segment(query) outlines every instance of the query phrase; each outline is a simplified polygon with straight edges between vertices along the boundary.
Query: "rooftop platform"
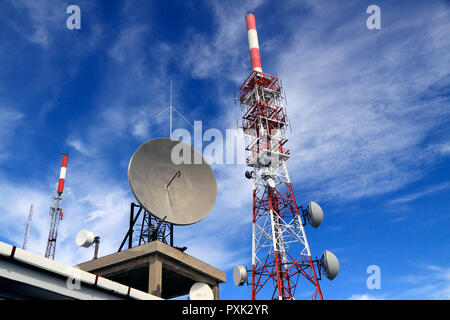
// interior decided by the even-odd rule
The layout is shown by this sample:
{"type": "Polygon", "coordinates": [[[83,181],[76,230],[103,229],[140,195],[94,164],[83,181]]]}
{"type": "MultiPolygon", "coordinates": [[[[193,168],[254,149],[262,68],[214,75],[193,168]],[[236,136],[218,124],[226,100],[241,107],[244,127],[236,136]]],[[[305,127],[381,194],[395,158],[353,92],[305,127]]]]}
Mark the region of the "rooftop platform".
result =
{"type": "Polygon", "coordinates": [[[191,286],[196,282],[203,282],[209,285],[213,290],[215,299],[219,299],[219,284],[226,282],[226,276],[224,272],[218,269],[160,241],[154,241],[149,243],[79,264],[80,269],[148,293],[166,299],[172,298],[188,294],[191,286]]]}

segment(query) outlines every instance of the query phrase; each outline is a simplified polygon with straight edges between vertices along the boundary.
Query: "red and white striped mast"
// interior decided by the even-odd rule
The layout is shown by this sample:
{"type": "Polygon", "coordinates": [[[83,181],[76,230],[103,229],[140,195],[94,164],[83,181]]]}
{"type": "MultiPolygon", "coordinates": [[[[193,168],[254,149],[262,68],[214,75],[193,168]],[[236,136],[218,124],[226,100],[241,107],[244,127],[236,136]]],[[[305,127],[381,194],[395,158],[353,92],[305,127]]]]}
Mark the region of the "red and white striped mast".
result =
{"type": "Polygon", "coordinates": [[[248,36],[249,48],[250,55],[252,67],[252,70],[258,72],[262,72],[261,60],[260,56],[259,43],[257,33],[255,17],[253,14],[247,14],[246,17],[247,32],[248,36]]]}
{"type": "Polygon", "coordinates": [[[296,201],[286,165],[286,161],[290,158],[290,151],[284,146],[287,141],[287,129],[288,123],[284,107],[282,105],[282,89],[277,78],[262,72],[260,53],[254,13],[249,13],[245,17],[246,21],[252,70],[251,74],[240,87],[240,102],[243,113],[242,122],[243,131],[250,138],[246,149],[249,153],[246,164],[253,169],[246,172],[246,177],[253,180],[252,260],[251,280],[252,290],[251,297],[254,301],[258,295],[269,294],[272,299],[294,299],[295,290],[301,278],[312,284],[313,292],[311,299],[324,299],[319,285],[321,262],[312,259],[310,249],[303,226],[306,225],[307,209],[298,206],[296,201]]]}
{"type": "Polygon", "coordinates": [[[63,218],[61,203],[65,180],[68,159],[68,155],[63,155],[60,172],[60,175],[57,190],[57,194],[52,197],[53,201],[53,204],[50,208],[50,213],[49,211],[50,219],[50,227],[47,245],[45,255],[45,257],[49,258],[54,260],[56,245],[59,223],[63,218]]]}

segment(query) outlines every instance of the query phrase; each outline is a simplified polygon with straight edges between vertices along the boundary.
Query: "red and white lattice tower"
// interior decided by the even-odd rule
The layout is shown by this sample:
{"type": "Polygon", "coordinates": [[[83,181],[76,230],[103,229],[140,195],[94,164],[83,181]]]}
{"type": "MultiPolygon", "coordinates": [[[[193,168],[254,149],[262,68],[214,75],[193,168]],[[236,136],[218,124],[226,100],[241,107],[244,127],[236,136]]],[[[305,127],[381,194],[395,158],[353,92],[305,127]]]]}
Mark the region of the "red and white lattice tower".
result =
{"type": "Polygon", "coordinates": [[[49,216],[50,214],[50,227],[47,245],[45,255],[45,257],[49,258],[54,260],[56,245],[59,224],[63,217],[61,203],[64,186],[68,159],[68,155],[63,155],[61,167],[60,172],[60,176],[56,195],[52,197],[53,203],[50,209],[49,216]]]}
{"type": "Polygon", "coordinates": [[[284,107],[282,105],[282,90],[279,79],[275,77],[262,72],[261,61],[254,13],[247,13],[246,20],[252,68],[252,72],[240,88],[240,102],[243,113],[242,120],[242,125],[244,132],[249,138],[246,149],[249,153],[246,164],[253,169],[245,173],[247,177],[253,180],[253,213],[252,236],[252,271],[251,278],[252,292],[251,297],[254,301],[258,295],[271,294],[272,299],[294,299],[295,290],[302,279],[311,284],[313,292],[311,299],[323,299],[315,263],[312,258],[306,235],[302,216],[303,208],[298,206],[296,201],[286,165],[286,161],[290,158],[290,152],[286,148],[288,123],[284,107]]]}

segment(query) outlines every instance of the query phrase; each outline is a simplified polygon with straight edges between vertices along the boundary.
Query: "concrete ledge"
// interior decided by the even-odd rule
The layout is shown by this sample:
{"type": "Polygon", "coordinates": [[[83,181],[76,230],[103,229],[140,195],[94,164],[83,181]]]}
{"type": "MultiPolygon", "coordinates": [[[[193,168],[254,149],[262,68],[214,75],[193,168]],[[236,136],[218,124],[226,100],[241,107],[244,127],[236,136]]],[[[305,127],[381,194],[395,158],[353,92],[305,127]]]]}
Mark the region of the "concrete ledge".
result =
{"type": "Polygon", "coordinates": [[[136,299],[159,300],[159,297],[143,292],[122,284],[101,277],[35,254],[8,244],[0,242],[0,297],[14,299],[86,299],[90,300],[101,299],[136,299]]]}

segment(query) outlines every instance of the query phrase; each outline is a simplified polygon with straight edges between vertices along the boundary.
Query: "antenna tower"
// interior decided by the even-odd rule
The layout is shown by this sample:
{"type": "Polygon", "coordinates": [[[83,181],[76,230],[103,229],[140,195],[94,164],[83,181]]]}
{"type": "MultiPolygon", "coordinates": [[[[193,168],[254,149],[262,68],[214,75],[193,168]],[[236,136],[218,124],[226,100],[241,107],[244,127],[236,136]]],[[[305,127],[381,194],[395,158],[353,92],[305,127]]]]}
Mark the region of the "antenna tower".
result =
{"type": "Polygon", "coordinates": [[[246,172],[246,177],[253,180],[252,258],[251,279],[252,290],[251,295],[252,300],[263,294],[270,294],[272,299],[287,300],[294,299],[295,290],[301,278],[312,285],[314,290],[311,299],[324,299],[319,283],[320,269],[318,261],[312,259],[310,249],[305,232],[305,210],[297,205],[287,167],[286,162],[290,157],[290,151],[286,149],[288,121],[282,102],[283,97],[281,85],[278,78],[262,72],[255,18],[254,13],[247,13],[246,20],[252,68],[251,73],[241,86],[239,99],[241,106],[243,131],[249,138],[246,149],[249,153],[246,163],[252,170],[246,172]]]}
{"type": "Polygon", "coordinates": [[[50,227],[47,245],[45,255],[45,257],[54,260],[56,245],[59,223],[63,218],[63,214],[61,204],[67,166],[68,159],[68,155],[63,155],[61,167],[60,172],[60,176],[57,190],[57,194],[52,197],[53,202],[52,203],[49,214],[50,216],[50,227]]]}
{"type": "Polygon", "coordinates": [[[33,213],[34,209],[34,205],[32,204],[31,204],[28,217],[27,223],[24,240],[23,245],[23,249],[26,250],[28,240],[28,236],[30,227],[32,220],[33,213]]]}

